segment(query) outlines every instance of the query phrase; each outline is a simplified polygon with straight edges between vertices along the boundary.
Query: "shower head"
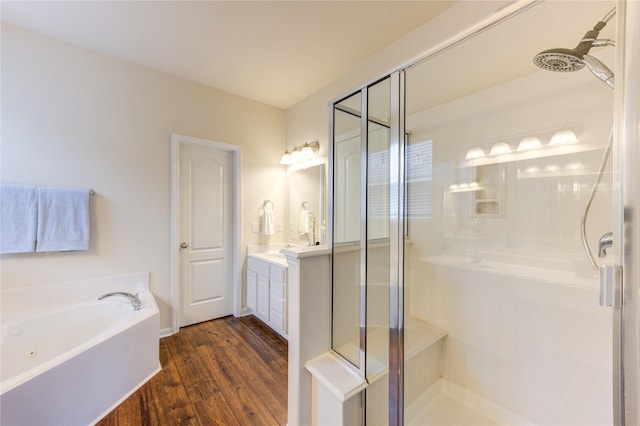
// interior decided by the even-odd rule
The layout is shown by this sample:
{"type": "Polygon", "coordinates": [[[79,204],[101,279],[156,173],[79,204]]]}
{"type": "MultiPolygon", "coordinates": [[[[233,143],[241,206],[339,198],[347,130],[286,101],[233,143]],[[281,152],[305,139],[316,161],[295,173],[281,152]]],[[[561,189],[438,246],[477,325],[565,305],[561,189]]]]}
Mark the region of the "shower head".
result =
{"type": "Polygon", "coordinates": [[[601,62],[588,54],[591,48],[595,46],[602,46],[613,45],[612,40],[598,40],[597,37],[606,24],[615,14],[615,7],[600,21],[596,24],[592,30],[587,31],[576,47],[574,49],[562,48],[555,48],[543,51],[536,55],[533,60],[534,64],[543,69],[556,72],[569,72],[581,70],[586,65],[591,72],[611,87],[613,87],[613,73],[601,62]]]}
{"type": "Polygon", "coordinates": [[[534,57],[534,64],[543,69],[558,72],[568,72],[577,71],[583,68],[585,65],[581,54],[574,49],[558,48],[542,51],[534,57]]]}

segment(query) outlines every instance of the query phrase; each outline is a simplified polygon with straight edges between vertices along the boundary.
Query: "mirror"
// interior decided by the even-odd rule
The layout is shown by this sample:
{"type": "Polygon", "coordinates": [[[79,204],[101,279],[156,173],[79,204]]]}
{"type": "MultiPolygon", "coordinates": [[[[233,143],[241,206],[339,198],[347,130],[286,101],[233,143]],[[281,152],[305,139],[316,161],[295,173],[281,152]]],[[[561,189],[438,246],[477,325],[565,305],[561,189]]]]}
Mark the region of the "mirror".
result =
{"type": "Polygon", "coordinates": [[[288,241],[293,244],[306,245],[321,244],[325,242],[325,224],[326,196],[325,184],[326,176],[326,164],[317,164],[306,168],[290,168],[288,172],[288,241]]]}

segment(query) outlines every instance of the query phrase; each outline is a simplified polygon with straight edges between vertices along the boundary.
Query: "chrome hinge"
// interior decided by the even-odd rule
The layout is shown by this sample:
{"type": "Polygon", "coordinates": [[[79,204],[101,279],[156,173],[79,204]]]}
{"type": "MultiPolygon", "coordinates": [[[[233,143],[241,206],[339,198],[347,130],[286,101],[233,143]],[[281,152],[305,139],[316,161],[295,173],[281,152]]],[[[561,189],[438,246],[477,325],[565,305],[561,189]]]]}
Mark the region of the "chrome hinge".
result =
{"type": "Polygon", "coordinates": [[[618,265],[601,265],[599,269],[600,285],[600,305],[603,306],[622,307],[622,266],[618,265]]]}

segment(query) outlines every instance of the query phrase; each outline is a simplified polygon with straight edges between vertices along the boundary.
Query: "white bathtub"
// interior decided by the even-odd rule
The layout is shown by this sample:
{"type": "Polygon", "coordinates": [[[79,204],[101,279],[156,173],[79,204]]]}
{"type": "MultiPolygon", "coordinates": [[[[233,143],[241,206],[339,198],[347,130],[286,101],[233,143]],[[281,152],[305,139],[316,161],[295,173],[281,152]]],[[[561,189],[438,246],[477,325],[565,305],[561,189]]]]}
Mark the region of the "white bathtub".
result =
{"type": "Polygon", "coordinates": [[[148,272],[89,280],[6,289],[1,291],[2,315],[0,386],[0,424],[10,426],[62,425],[69,426],[94,424],[159,371],[159,312],[149,288],[148,272]],[[118,296],[97,300],[100,295],[116,291],[137,293],[142,302],[141,310],[134,310],[128,299],[118,296]]]}

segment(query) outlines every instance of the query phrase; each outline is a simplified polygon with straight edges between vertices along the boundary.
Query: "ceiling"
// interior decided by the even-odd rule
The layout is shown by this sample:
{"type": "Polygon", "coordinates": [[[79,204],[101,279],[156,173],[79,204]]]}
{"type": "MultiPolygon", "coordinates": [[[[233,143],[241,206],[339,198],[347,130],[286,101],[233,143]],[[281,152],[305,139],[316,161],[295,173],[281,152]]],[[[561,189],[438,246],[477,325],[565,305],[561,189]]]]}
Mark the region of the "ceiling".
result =
{"type": "Polygon", "coordinates": [[[0,6],[3,21],[118,58],[277,107],[286,109],[335,80],[375,53],[383,49],[453,5],[453,1],[145,1],[11,1],[3,0],[0,6]]]}
{"type": "MultiPolygon", "coordinates": [[[[533,58],[537,53],[552,48],[573,48],[584,35],[589,30],[616,5],[613,0],[585,1],[549,1],[532,3],[520,12],[494,26],[440,52],[426,61],[416,64],[408,69],[406,78],[405,111],[411,115],[535,73],[544,73],[550,81],[562,80],[569,84],[576,82],[576,77],[586,75],[594,85],[607,87],[592,77],[586,67],[578,73],[556,73],[542,70],[534,65],[533,58]]],[[[369,105],[369,114],[383,121],[387,121],[389,114],[389,96],[369,95],[368,99],[369,105]]],[[[610,47],[591,48],[590,54],[612,68],[615,64],[614,49],[610,47]]],[[[615,19],[602,29],[598,38],[615,40],[615,19]]],[[[360,107],[359,96],[341,102],[342,105],[357,111],[360,107]]]]}

